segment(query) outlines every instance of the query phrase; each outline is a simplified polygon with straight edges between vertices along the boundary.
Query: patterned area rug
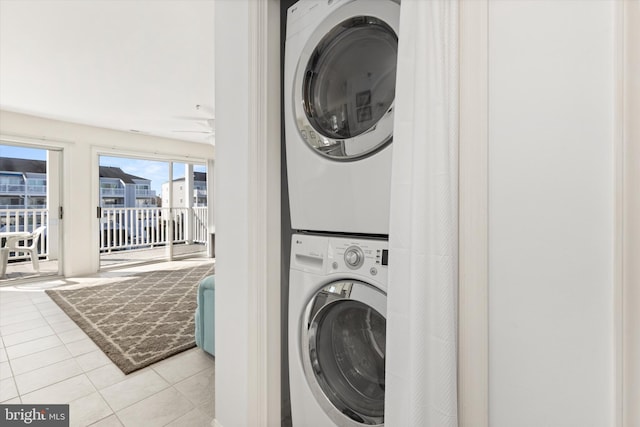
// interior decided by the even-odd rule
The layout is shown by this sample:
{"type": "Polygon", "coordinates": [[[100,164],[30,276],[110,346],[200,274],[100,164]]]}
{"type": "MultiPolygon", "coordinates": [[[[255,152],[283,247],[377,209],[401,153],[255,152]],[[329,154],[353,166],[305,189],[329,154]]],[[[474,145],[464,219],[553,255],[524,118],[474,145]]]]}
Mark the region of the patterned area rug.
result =
{"type": "Polygon", "coordinates": [[[194,315],[197,303],[197,287],[200,280],[214,273],[214,264],[206,264],[186,269],[146,272],[133,279],[104,285],[68,290],[47,290],[46,292],[84,331],[123,372],[127,374],[195,346],[194,327],[194,315]]]}

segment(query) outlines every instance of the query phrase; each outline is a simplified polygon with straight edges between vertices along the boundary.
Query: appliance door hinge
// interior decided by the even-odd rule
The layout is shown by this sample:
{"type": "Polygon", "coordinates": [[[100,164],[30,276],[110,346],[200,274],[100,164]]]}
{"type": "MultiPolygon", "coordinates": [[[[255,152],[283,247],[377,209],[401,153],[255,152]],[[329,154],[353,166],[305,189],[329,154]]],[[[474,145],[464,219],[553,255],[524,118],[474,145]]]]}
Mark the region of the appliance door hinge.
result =
{"type": "Polygon", "coordinates": [[[59,206],[59,220],[62,220],[63,218],[64,213],[63,211],[63,207],[61,206],[59,206]]]}

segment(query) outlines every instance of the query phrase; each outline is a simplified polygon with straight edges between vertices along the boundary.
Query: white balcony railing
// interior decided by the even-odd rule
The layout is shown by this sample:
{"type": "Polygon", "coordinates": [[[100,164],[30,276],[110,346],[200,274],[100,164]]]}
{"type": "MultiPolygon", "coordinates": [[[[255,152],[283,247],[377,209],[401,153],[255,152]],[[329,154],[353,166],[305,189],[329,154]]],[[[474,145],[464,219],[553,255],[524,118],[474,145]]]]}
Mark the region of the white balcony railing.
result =
{"type": "Polygon", "coordinates": [[[207,207],[192,207],[193,217],[193,241],[200,243],[206,243],[208,240],[208,220],[207,207]]]}
{"type": "Polygon", "coordinates": [[[27,193],[30,195],[46,195],[47,191],[47,186],[45,185],[27,185],[27,193]]]}
{"type": "Polygon", "coordinates": [[[100,193],[101,197],[105,197],[114,196],[124,197],[126,191],[122,188],[100,188],[100,193]]]}
{"type": "Polygon", "coordinates": [[[199,243],[206,243],[208,239],[207,224],[207,208],[142,208],[117,208],[113,209],[103,208],[100,223],[100,252],[110,252],[114,250],[133,249],[166,245],[171,237],[170,229],[173,224],[173,243],[180,243],[190,242],[199,243]]]}
{"type": "Polygon", "coordinates": [[[24,195],[25,191],[25,185],[21,184],[0,184],[0,194],[19,194],[24,195]]]}
{"type": "MultiPolygon", "coordinates": [[[[116,250],[136,249],[166,245],[170,238],[170,229],[173,224],[173,243],[199,243],[204,244],[208,243],[207,216],[207,207],[185,208],[103,208],[100,223],[100,252],[109,252],[116,250]]],[[[48,226],[49,214],[48,209],[0,209],[0,231],[27,231],[31,232],[41,225],[48,226]]],[[[39,244],[39,257],[49,256],[50,243],[45,229],[39,244]]],[[[28,256],[22,254],[10,253],[9,260],[27,260],[28,256]]]]}
{"type": "Polygon", "coordinates": [[[156,197],[156,191],[154,190],[148,190],[136,189],[135,193],[136,197],[156,197]]]}

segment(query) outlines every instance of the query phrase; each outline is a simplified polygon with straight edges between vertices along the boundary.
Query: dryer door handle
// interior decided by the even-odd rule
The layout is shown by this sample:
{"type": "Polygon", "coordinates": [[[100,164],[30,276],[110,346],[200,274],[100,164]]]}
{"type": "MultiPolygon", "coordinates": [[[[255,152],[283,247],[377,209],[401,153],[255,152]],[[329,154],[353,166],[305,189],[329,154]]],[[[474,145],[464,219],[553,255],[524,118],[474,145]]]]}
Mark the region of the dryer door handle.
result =
{"type": "Polygon", "coordinates": [[[308,118],[315,116],[315,112],[313,110],[313,104],[309,98],[311,82],[312,82],[312,75],[314,74],[312,70],[309,69],[305,71],[305,76],[303,80],[302,97],[302,105],[305,112],[308,118]]]}

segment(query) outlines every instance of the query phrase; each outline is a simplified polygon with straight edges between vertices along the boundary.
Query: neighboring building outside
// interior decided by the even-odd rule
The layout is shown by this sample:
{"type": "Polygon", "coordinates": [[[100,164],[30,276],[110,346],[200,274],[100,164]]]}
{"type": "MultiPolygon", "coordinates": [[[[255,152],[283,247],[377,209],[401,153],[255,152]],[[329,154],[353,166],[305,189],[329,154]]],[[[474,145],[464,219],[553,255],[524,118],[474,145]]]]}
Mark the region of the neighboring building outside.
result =
{"type": "Polygon", "coordinates": [[[0,209],[41,209],[46,208],[46,162],[37,160],[6,158],[0,157],[0,209]]]}
{"type": "MultiPolygon", "coordinates": [[[[193,172],[194,177],[193,192],[193,202],[192,207],[207,207],[207,177],[206,172],[193,172]]],[[[184,207],[188,206],[188,199],[186,196],[186,181],[184,177],[173,180],[173,205],[176,206],[184,207]]],[[[162,183],[162,205],[169,206],[169,182],[162,183]]]]}
{"type": "Polygon", "coordinates": [[[120,167],[100,166],[100,193],[101,207],[110,208],[157,207],[155,190],[151,190],[151,181],[147,179],[129,174],[123,171],[120,167]]]}
{"type": "MultiPolygon", "coordinates": [[[[7,158],[0,157],[0,209],[15,209],[46,208],[47,183],[46,178],[46,161],[38,160],[7,158]]],[[[151,180],[129,174],[118,167],[100,166],[100,205],[105,208],[136,207],[157,207],[157,196],[155,190],[151,190],[151,180]]]]}

